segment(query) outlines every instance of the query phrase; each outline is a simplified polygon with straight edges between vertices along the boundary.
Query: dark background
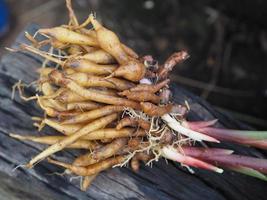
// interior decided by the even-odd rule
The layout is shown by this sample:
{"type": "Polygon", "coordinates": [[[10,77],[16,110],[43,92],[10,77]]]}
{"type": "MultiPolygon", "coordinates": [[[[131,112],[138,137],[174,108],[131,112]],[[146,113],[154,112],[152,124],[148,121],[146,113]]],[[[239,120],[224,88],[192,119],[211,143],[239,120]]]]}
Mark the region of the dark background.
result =
{"type": "MultiPolygon", "coordinates": [[[[108,27],[118,33],[123,41],[133,48],[141,55],[152,54],[161,64],[172,52],[184,49],[188,50],[191,56],[184,64],[177,66],[172,75],[172,80],[206,99],[216,108],[260,129],[267,129],[267,118],[266,114],[267,108],[267,82],[266,78],[267,72],[266,64],[267,44],[267,1],[261,0],[233,0],[218,1],[204,0],[200,1],[176,0],[134,0],[130,1],[120,0],[73,0],[74,8],[81,23],[87,17],[90,12],[95,12],[98,19],[108,27]]],[[[1,48],[0,56],[6,51],[1,47],[8,46],[13,42],[17,35],[21,31],[31,22],[35,22],[44,27],[49,27],[67,23],[68,17],[64,0],[33,0],[7,0],[11,13],[10,30],[6,36],[0,39],[1,48]]]]}

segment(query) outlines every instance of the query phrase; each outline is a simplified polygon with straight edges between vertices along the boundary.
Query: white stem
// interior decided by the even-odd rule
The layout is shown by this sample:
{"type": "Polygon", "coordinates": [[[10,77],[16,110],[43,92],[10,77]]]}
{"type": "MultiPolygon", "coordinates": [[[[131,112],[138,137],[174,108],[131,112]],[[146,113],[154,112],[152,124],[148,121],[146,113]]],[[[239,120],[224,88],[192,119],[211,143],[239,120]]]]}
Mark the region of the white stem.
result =
{"type": "Polygon", "coordinates": [[[212,137],[206,135],[199,132],[194,131],[182,126],[179,122],[168,114],[163,114],[165,115],[161,116],[162,120],[164,120],[167,124],[169,127],[178,132],[194,140],[199,141],[206,141],[219,143],[221,142],[212,137]]]}
{"type": "Polygon", "coordinates": [[[147,78],[144,78],[140,80],[139,83],[143,84],[147,84],[151,85],[152,84],[151,80],[147,78]]]}

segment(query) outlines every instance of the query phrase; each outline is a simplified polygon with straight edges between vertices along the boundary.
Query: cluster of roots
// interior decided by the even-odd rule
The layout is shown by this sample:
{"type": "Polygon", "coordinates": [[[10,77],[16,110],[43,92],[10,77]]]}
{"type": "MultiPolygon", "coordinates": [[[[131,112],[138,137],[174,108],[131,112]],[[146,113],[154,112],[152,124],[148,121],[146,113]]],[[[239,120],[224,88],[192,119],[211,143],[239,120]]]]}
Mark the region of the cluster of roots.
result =
{"type": "MultiPolygon", "coordinates": [[[[40,143],[52,145],[58,143],[83,130],[81,136],[64,145],[61,149],[87,149],[70,164],[48,159],[49,162],[63,166],[74,174],[84,177],[83,189],[87,188],[91,179],[103,170],[116,166],[123,166],[129,163],[134,171],[138,170],[140,161],[150,164],[161,157],[161,147],[167,144],[179,146],[191,142],[167,126],[159,117],[165,114],[173,112],[181,121],[188,108],[178,105],[172,105],[171,100],[171,92],[168,87],[169,81],[168,77],[169,73],[175,65],[185,60],[189,56],[184,51],[173,54],[163,65],[159,65],[151,56],[140,57],[135,51],[121,42],[116,34],[101,25],[92,14],[88,18],[84,23],[79,24],[71,7],[71,2],[67,0],[67,6],[69,10],[70,20],[68,24],[48,29],[40,29],[33,36],[26,32],[25,37],[30,41],[32,45],[21,44],[21,50],[27,51],[42,56],[44,60],[38,71],[40,78],[36,81],[38,94],[32,97],[24,97],[23,92],[23,85],[20,81],[15,86],[24,100],[35,100],[44,112],[44,118],[33,117],[34,125],[40,130],[46,125],[58,130],[53,136],[26,136],[11,134],[11,136],[21,140],[28,140],[40,143]],[[35,38],[40,34],[45,36],[45,40],[39,41],[35,38]],[[47,52],[41,49],[49,49],[47,52]]],[[[26,165],[30,167],[52,154],[43,156],[26,165]]]]}
{"type": "MultiPolygon", "coordinates": [[[[151,56],[140,56],[133,50],[121,42],[116,34],[99,23],[92,14],[80,25],[71,7],[71,2],[67,0],[67,7],[69,11],[70,20],[68,24],[57,27],[38,30],[35,35],[25,34],[32,45],[21,44],[20,50],[30,52],[43,57],[44,61],[37,72],[41,75],[37,82],[37,95],[29,98],[23,96],[21,82],[15,86],[19,89],[21,96],[26,100],[35,100],[44,112],[44,118],[33,117],[34,124],[40,131],[46,124],[56,130],[53,135],[41,136],[26,136],[11,134],[14,138],[46,144],[50,146],[30,160],[26,167],[32,167],[39,162],[47,158],[48,162],[66,168],[69,173],[83,177],[82,190],[86,190],[94,178],[102,171],[112,167],[130,165],[134,171],[138,171],[141,161],[148,165],[162,157],[178,161],[186,165],[196,166],[220,172],[222,170],[210,164],[185,156],[184,151],[197,141],[219,142],[212,137],[198,133],[189,129],[185,116],[188,110],[188,106],[173,104],[171,97],[171,92],[168,86],[170,81],[168,77],[173,67],[187,59],[189,55],[184,51],[175,53],[168,58],[165,63],[161,65],[151,56]],[[79,156],[70,163],[63,162],[49,158],[55,153],[67,149],[82,149],[79,156]],[[39,33],[47,38],[41,41],[35,38],[39,33]]],[[[205,125],[213,125],[214,121],[205,125]]],[[[222,151],[227,154],[231,152],[222,151]]]]}

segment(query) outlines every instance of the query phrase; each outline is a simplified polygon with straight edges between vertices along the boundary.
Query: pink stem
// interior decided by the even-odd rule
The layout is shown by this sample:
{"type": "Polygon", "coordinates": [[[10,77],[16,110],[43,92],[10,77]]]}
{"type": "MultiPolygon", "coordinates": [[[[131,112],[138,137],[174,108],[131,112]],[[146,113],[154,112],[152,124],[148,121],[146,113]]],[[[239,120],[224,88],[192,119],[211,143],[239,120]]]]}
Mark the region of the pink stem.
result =
{"type": "Polygon", "coordinates": [[[255,158],[247,156],[237,155],[218,155],[212,156],[206,155],[202,155],[196,158],[198,158],[209,162],[213,162],[217,164],[225,166],[229,165],[234,166],[239,166],[248,167],[259,171],[263,173],[267,173],[267,160],[265,159],[255,158]]]}
{"type": "Polygon", "coordinates": [[[188,156],[196,157],[207,156],[226,155],[229,155],[233,153],[233,150],[224,149],[216,148],[212,148],[196,147],[191,147],[187,146],[189,147],[182,147],[182,153],[183,153],[188,156]]]}
{"type": "Polygon", "coordinates": [[[171,146],[166,146],[162,148],[162,154],[165,158],[182,163],[183,164],[194,167],[199,168],[205,169],[217,172],[218,173],[222,173],[223,171],[223,170],[213,165],[193,157],[183,155],[176,150],[176,149],[171,146]]]}
{"type": "Polygon", "coordinates": [[[238,143],[252,146],[257,147],[263,149],[267,149],[267,139],[253,139],[252,136],[245,135],[245,132],[242,136],[242,131],[232,130],[224,129],[220,128],[205,127],[205,128],[196,129],[202,133],[215,138],[221,141],[229,141],[238,143]]]}
{"type": "Polygon", "coordinates": [[[250,141],[246,140],[248,141],[243,141],[242,140],[243,144],[247,144],[247,145],[256,147],[262,149],[267,149],[267,140],[248,140],[250,141]]]}
{"type": "Polygon", "coordinates": [[[190,129],[194,130],[197,130],[201,128],[212,126],[219,120],[215,119],[214,120],[204,121],[195,121],[191,122],[187,121],[182,123],[185,123],[190,129]]]}

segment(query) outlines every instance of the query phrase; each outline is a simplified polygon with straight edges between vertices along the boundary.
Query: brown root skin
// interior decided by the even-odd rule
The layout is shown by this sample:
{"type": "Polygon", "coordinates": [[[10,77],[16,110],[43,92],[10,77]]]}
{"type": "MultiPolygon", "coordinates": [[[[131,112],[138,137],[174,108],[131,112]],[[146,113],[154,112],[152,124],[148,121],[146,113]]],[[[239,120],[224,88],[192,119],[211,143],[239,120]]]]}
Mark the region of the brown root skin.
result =
{"type": "Polygon", "coordinates": [[[147,91],[151,93],[155,93],[157,92],[164,87],[168,86],[168,85],[170,81],[170,79],[167,79],[163,81],[154,85],[144,84],[138,84],[137,86],[130,88],[130,91],[134,92],[143,91],[147,91]]]}
{"type": "Polygon", "coordinates": [[[133,127],[138,125],[138,122],[134,119],[129,117],[125,117],[121,119],[118,123],[116,127],[117,130],[119,130],[123,128],[128,126],[132,126],[133,127]]]}
{"type": "Polygon", "coordinates": [[[146,134],[146,132],[145,131],[141,129],[137,131],[134,130],[136,129],[130,128],[123,128],[119,130],[117,130],[114,128],[104,128],[106,129],[102,129],[94,131],[87,135],[83,137],[82,138],[82,139],[93,140],[111,139],[126,137],[137,136],[145,136],[146,134]]]}
{"type": "Polygon", "coordinates": [[[67,50],[69,55],[79,55],[83,53],[84,53],[84,49],[81,47],[77,45],[72,45],[67,49],[69,50],[67,50]]]}
{"type": "Polygon", "coordinates": [[[104,77],[91,75],[84,73],[77,73],[67,76],[69,78],[73,80],[79,84],[80,85],[86,87],[103,87],[108,88],[115,89],[120,91],[129,89],[130,88],[135,86],[135,84],[129,81],[121,79],[116,78],[112,78],[106,79],[104,77]]]}
{"type": "Polygon", "coordinates": [[[28,39],[32,44],[30,44],[34,47],[39,49],[44,46],[49,44],[52,45],[51,42],[53,41],[50,39],[46,39],[41,41],[37,41],[34,37],[27,32],[25,32],[25,36],[27,40],[28,39]]]}
{"type": "Polygon", "coordinates": [[[141,128],[145,130],[149,130],[151,125],[150,122],[146,121],[142,119],[138,119],[138,124],[141,128]]]}
{"type": "MultiPolygon", "coordinates": [[[[176,136],[169,130],[166,130],[163,135],[160,139],[160,143],[165,144],[172,144],[176,136]]],[[[160,136],[159,134],[158,136],[160,136]]]]}
{"type": "MultiPolygon", "coordinates": [[[[132,49],[126,45],[122,43],[121,44],[121,48],[124,50],[127,55],[133,58],[138,59],[139,57],[137,53],[132,49]]],[[[96,31],[91,29],[90,30],[86,29],[80,29],[80,32],[91,37],[96,38],[97,38],[96,31]]],[[[112,56],[112,58],[116,63],[116,61],[112,56]]],[[[98,57],[98,53],[97,55],[94,56],[98,57]]],[[[92,58],[95,59],[97,58],[92,58]]],[[[102,49],[101,51],[103,51],[102,49]]]]}
{"type": "Polygon", "coordinates": [[[132,169],[134,172],[138,172],[140,167],[140,164],[138,159],[134,156],[131,160],[130,163],[130,165],[132,169]]]}
{"type": "Polygon", "coordinates": [[[41,84],[41,91],[44,93],[42,94],[49,96],[47,95],[51,95],[55,93],[55,91],[52,85],[52,84],[49,83],[49,82],[45,82],[41,84]]]}
{"type": "Polygon", "coordinates": [[[87,166],[93,164],[94,164],[100,161],[108,158],[114,155],[120,150],[127,144],[127,138],[120,138],[116,139],[112,142],[111,143],[104,146],[95,150],[93,153],[89,152],[85,154],[78,157],[73,163],[73,165],[78,166],[87,166]]]}
{"type": "Polygon", "coordinates": [[[138,153],[137,152],[131,160],[131,167],[135,173],[136,172],[139,171],[140,165],[140,161],[143,161],[145,163],[152,159],[154,157],[151,155],[149,155],[145,153],[141,152],[138,153]]]}
{"type": "Polygon", "coordinates": [[[54,83],[57,85],[62,86],[63,86],[63,87],[71,82],[72,81],[66,78],[65,77],[63,73],[58,71],[59,70],[54,70],[48,74],[49,79],[54,83]]]}
{"type": "Polygon", "coordinates": [[[52,117],[57,117],[58,116],[58,112],[54,109],[49,107],[42,107],[42,108],[47,116],[52,117]]]}
{"type": "Polygon", "coordinates": [[[147,149],[150,145],[150,143],[146,141],[144,142],[143,142],[141,137],[135,137],[130,140],[129,141],[127,146],[126,146],[117,153],[117,155],[129,155],[127,154],[132,153],[137,150],[147,149]]]}
{"type": "Polygon", "coordinates": [[[128,117],[125,117],[121,119],[118,123],[116,127],[117,130],[119,130],[125,127],[129,126],[136,127],[137,125],[144,129],[145,130],[149,130],[150,128],[150,123],[146,121],[141,119],[137,119],[128,117]]]}
{"type": "Polygon", "coordinates": [[[70,135],[82,128],[85,125],[81,124],[77,124],[63,125],[59,122],[55,120],[45,118],[42,122],[42,123],[46,124],[51,127],[62,133],[64,135],[70,135]]]}
{"type": "Polygon", "coordinates": [[[38,102],[39,106],[42,108],[49,117],[58,117],[60,119],[66,117],[68,117],[79,114],[82,111],[77,112],[63,111],[58,111],[55,107],[53,103],[56,100],[50,99],[40,99],[39,97],[38,102]]]}
{"type": "Polygon", "coordinates": [[[67,76],[68,75],[72,74],[77,73],[76,71],[69,67],[65,67],[64,72],[67,76]]]}
{"type": "Polygon", "coordinates": [[[142,109],[144,113],[152,117],[155,116],[161,116],[165,114],[170,112],[173,106],[174,105],[170,104],[163,106],[157,106],[151,103],[147,102],[142,102],[140,103],[142,108],[142,109]]]}
{"type": "Polygon", "coordinates": [[[117,119],[118,115],[116,114],[112,114],[107,116],[96,120],[86,125],[79,130],[73,134],[54,144],[50,146],[32,159],[30,161],[27,165],[27,167],[31,168],[34,164],[57,152],[62,150],[68,146],[72,144],[79,139],[93,131],[100,129],[104,127],[116,119],[117,119]]]}
{"type": "Polygon", "coordinates": [[[121,105],[127,107],[133,108],[138,110],[141,108],[140,107],[139,103],[135,102],[136,101],[129,100],[122,98],[111,96],[100,94],[96,92],[86,90],[86,89],[82,87],[72,80],[67,78],[60,72],[55,70],[56,71],[52,71],[49,75],[50,80],[54,82],[54,83],[64,87],[66,87],[72,91],[77,93],[79,95],[89,100],[90,100],[102,103],[117,105],[121,105]]]}
{"type": "Polygon", "coordinates": [[[147,91],[143,91],[133,92],[128,90],[126,91],[121,92],[123,93],[118,93],[119,95],[126,96],[128,99],[136,101],[143,102],[148,101],[156,104],[160,103],[161,100],[160,97],[152,93],[150,93],[147,91]]]}
{"type": "Polygon", "coordinates": [[[85,54],[81,56],[79,56],[79,58],[86,59],[92,62],[94,62],[100,64],[112,64],[116,63],[116,61],[110,54],[103,50],[98,50],[94,51],[90,53],[85,54]]]}
{"type": "Polygon", "coordinates": [[[42,109],[43,109],[46,114],[51,117],[57,117],[59,113],[58,111],[53,108],[53,106],[49,100],[50,99],[42,99],[38,97],[38,101],[37,99],[38,104],[41,108],[42,109]]]}
{"type": "Polygon", "coordinates": [[[72,110],[83,111],[81,112],[92,110],[98,108],[99,108],[103,105],[93,102],[88,101],[84,102],[77,102],[69,103],[66,105],[66,109],[68,110],[72,110]]]}
{"type": "Polygon", "coordinates": [[[69,45],[70,44],[66,44],[62,42],[61,42],[58,40],[54,38],[51,38],[50,41],[50,45],[54,48],[59,49],[63,50],[61,49],[66,49],[69,45]]]}
{"type": "Polygon", "coordinates": [[[81,186],[81,191],[86,191],[90,186],[92,182],[97,176],[99,174],[95,174],[90,176],[85,176],[83,179],[81,186]]]}
{"type": "Polygon", "coordinates": [[[53,108],[60,112],[63,111],[67,110],[66,109],[66,105],[60,102],[53,99],[48,99],[48,100],[52,106],[52,108],[53,108]]]}
{"type": "Polygon", "coordinates": [[[134,137],[142,137],[147,135],[147,134],[146,130],[139,128],[141,129],[137,129],[132,135],[134,137]]]}
{"type": "Polygon", "coordinates": [[[60,111],[62,112],[58,112],[57,115],[58,119],[61,120],[70,118],[78,115],[82,113],[81,111],[60,111]]]}
{"type": "Polygon", "coordinates": [[[137,152],[131,160],[131,167],[135,173],[136,172],[139,171],[140,166],[140,162],[138,161],[143,161],[145,163],[152,159],[154,157],[151,155],[149,155],[145,153],[141,152],[138,153],[137,152]]]}
{"type": "Polygon", "coordinates": [[[189,54],[185,51],[181,51],[179,52],[173,53],[165,62],[163,66],[160,67],[157,73],[158,76],[160,80],[165,79],[168,77],[170,71],[172,71],[174,66],[181,63],[187,59],[188,57],[189,59],[189,54]]]}
{"type": "MultiPolygon", "coordinates": [[[[39,42],[31,35],[27,32],[26,31],[24,35],[25,37],[25,38],[29,40],[32,44],[32,46],[36,47],[37,48],[41,47],[40,42],[39,42]]],[[[47,41],[48,44],[50,42],[49,38],[48,40],[44,40],[47,41]]]]}
{"type": "Polygon", "coordinates": [[[73,173],[80,176],[88,176],[96,174],[113,166],[122,163],[125,159],[125,157],[123,156],[115,156],[117,157],[107,159],[94,164],[90,165],[86,167],[82,167],[76,166],[69,164],[57,161],[50,159],[48,159],[48,162],[56,165],[61,166],[65,168],[70,170],[73,173]]]}
{"type": "Polygon", "coordinates": [[[111,139],[102,139],[100,140],[102,144],[103,142],[104,144],[107,143],[111,143],[113,139],[109,138],[111,139]]]}
{"type": "Polygon", "coordinates": [[[135,137],[131,139],[128,141],[128,147],[132,149],[135,149],[139,147],[142,140],[140,137],[135,137]]]}
{"type": "Polygon", "coordinates": [[[114,57],[118,62],[120,64],[124,64],[128,63],[129,59],[128,56],[124,50],[118,37],[115,33],[102,26],[94,17],[93,15],[90,15],[90,19],[93,26],[96,32],[97,40],[99,42],[99,46],[114,57]]]}
{"type": "MultiPolygon", "coordinates": [[[[81,102],[85,102],[91,103],[87,99],[77,94],[76,93],[66,89],[63,90],[65,91],[60,92],[60,94],[55,97],[54,98],[59,101],[66,104],[71,103],[81,102]]],[[[86,90],[90,91],[95,92],[105,95],[112,96],[117,96],[116,92],[115,91],[106,89],[107,90],[103,90],[91,88],[86,90]]],[[[91,102],[93,105],[93,103],[95,104],[97,103],[91,102]]]]}
{"type": "Polygon", "coordinates": [[[83,34],[96,39],[97,38],[96,31],[92,29],[81,28],[79,31],[83,34]]]}
{"type": "Polygon", "coordinates": [[[20,49],[29,51],[30,52],[40,56],[50,61],[55,62],[55,63],[60,65],[64,65],[64,61],[61,60],[50,55],[46,52],[40,50],[31,46],[24,44],[20,44],[20,49]]]}
{"type": "Polygon", "coordinates": [[[70,59],[65,62],[65,66],[67,66],[75,70],[76,71],[81,72],[98,75],[108,75],[115,71],[117,67],[117,65],[103,65],[97,64],[89,60],[83,59],[78,59],[74,58],[76,59],[70,59]]]}
{"type": "Polygon", "coordinates": [[[41,68],[37,69],[37,73],[41,74],[40,75],[40,77],[48,77],[49,73],[50,73],[54,70],[56,70],[54,68],[44,67],[46,68],[41,68]]]}
{"type": "Polygon", "coordinates": [[[55,96],[55,100],[57,100],[63,103],[67,103],[80,102],[86,101],[86,99],[79,95],[74,92],[73,92],[69,90],[66,89],[60,93],[56,98],[55,96]]]}
{"type": "Polygon", "coordinates": [[[97,40],[94,38],[81,34],[70,30],[66,28],[60,27],[54,27],[56,28],[44,29],[39,29],[39,33],[48,35],[54,38],[63,43],[64,43],[76,44],[81,45],[98,46],[99,45],[97,40]]]}
{"type": "Polygon", "coordinates": [[[126,79],[134,82],[138,82],[139,81],[143,78],[144,78],[146,71],[146,69],[143,63],[142,63],[137,60],[131,59],[130,61],[123,65],[119,65],[121,66],[115,70],[110,76],[113,77],[122,77],[126,79]]]}
{"type": "Polygon", "coordinates": [[[124,107],[122,106],[104,106],[91,111],[81,113],[77,115],[75,115],[71,117],[70,118],[63,121],[62,124],[71,124],[82,123],[90,121],[95,119],[101,117],[114,113],[120,112],[124,110],[124,107]]]}
{"type": "Polygon", "coordinates": [[[45,96],[40,96],[39,98],[47,100],[49,100],[51,105],[52,105],[57,109],[61,111],[65,111],[66,106],[65,104],[61,102],[56,100],[57,97],[63,93],[63,92],[67,90],[64,88],[59,88],[59,89],[55,91],[55,89],[52,85],[52,84],[48,82],[45,82],[40,84],[40,88],[44,95],[45,96]]]}
{"type": "Polygon", "coordinates": [[[145,152],[140,152],[136,154],[136,158],[139,160],[144,162],[145,163],[154,157],[150,154],[144,153],[145,152]]]}
{"type": "Polygon", "coordinates": [[[71,25],[76,26],[78,25],[78,21],[76,16],[72,8],[72,4],[71,0],[66,0],[66,6],[68,10],[69,16],[70,21],[69,21],[71,25]]]}
{"type": "Polygon", "coordinates": [[[99,49],[98,47],[94,47],[85,45],[79,45],[88,53],[90,53],[99,49]]]}
{"type": "MultiPolygon", "coordinates": [[[[51,99],[55,100],[55,98],[57,98],[60,94],[66,90],[65,88],[60,88],[58,89],[54,92],[52,92],[54,93],[50,92],[49,91],[50,95],[46,95],[39,97],[43,99],[48,99],[53,100],[51,99]]],[[[44,95],[46,92],[43,90],[46,90],[46,88],[43,88],[43,85],[41,85],[40,88],[44,95]]],[[[67,107],[63,104],[61,103],[63,102],[58,102],[60,103],[65,106],[64,107],[64,108],[67,107]]]]}
{"type": "Polygon", "coordinates": [[[93,88],[91,86],[91,88],[87,90],[89,90],[97,92],[103,94],[111,96],[118,96],[117,91],[113,89],[110,89],[98,87],[93,88]]]}
{"type": "MultiPolygon", "coordinates": [[[[36,142],[38,143],[51,145],[56,143],[65,138],[67,136],[28,136],[30,135],[25,136],[13,134],[10,134],[10,136],[19,140],[24,141],[29,141],[36,142]]],[[[77,140],[77,141],[67,147],[67,148],[74,149],[88,149],[92,150],[98,147],[97,143],[86,140],[77,140]]]]}

